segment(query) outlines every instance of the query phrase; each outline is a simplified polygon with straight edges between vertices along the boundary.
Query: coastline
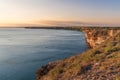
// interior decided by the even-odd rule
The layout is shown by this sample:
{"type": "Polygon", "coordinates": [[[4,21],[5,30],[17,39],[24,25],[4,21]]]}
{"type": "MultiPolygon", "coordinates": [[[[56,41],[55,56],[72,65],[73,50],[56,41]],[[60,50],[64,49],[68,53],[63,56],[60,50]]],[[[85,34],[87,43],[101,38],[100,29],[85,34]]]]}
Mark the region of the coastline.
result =
{"type": "MultiPolygon", "coordinates": [[[[80,65],[76,64],[76,60],[77,60],[77,62],[83,58],[84,57],[85,57],[90,54],[91,55],[100,53],[99,54],[99,55],[102,54],[102,55],[106,53],[106,52],[100,50],[100,51],[98,50],[104,48],[103,46],[111,47],[112,46],[105,44],[107,43],[109,44],[107,40],[111,41],[115,41],[116,43],[116,40],[118,45],[119,47],[120,46],[119,43],[119,39],[115,39],[117,40],[112,39],[117,37],[116,36],[119,38],[120,34],[120,28],[113,28],[115,27],[109,28],[105,28],[99,29],[102,27],[98,28],[87,28],[89,27],[85,28],[82,28],[83,32],[85,32],[87,36],[88,35],[90,35],[85,37],[89,39],[90,40],[86,40],[89,44],[90,42],[88,41],[92,41],[90,39],[94,40],[93,41],[92,43],[97,42],[97,41],[101,41],[101,39],[105,39],[101,42],[99,42],[99,46],[98,44],[90,47],[92,49],[89,49],[80,55],[74,56],[71,57],[57,62],[48,63],[46,66],[42,66],[37,72],[37,80],[54,80],[58,79],[57,80],[61,79],[63,80],[67,80],[71,79],[72,80],[76,79],[79,80],[84,79],[83,74],[84,71],[83,70],[85,70],[85,72],[84,77],[86,73],[86,79],[88,80],[88,79],[92,77],[90,75],[88,78],[87,74],[88,74],[90,73],[86,71],[87,67],[89,70],[89,67],[92,67],[94,72],[93,74],[98,74],[98,73],[94,71],[95,70],[93,66],[94,65],[98,63],[99,63],[99,59],[96,63],[96,59],[94,55],[93,58],[95,58],[95,62],[92,61],[88,59],[90,61],[86,62],[87,57],[85,60],[83,59],[82,61],[85,61],[86,63],[80,65]],[[73,73],[69,74],[69,78],[68,76],[67,78],[68,74],[65,74],[69,71],[69,68],[64,70],[64,68],[69,67],[74,63],[72,63],[71,64],[71,59],[72,61],[73,62],[75,61],[75,64],[73,65],[77,65],[75,66],[73,67],[72,72],[73,73]],[[116,34],[115,34],[117,31],[118,29],[118,33],[116,34]],[[82,72],[78,70],[80,70],[83,69],[82,72]],[[105,37],[109,37],[110,38],[105,38],[105,37]],[[87,29],[87,33],[85,30],[87,29]],[[95,53],[93,52],[95,49],[95,53]],[[57,68],[59,65],[59,69],[57,68]],[[101,34],[104,33],[106,34],[101,34]],[[91,53],[89,52],[92,51],[91,53]],[[82,73],[78,73],[80,72],[81,72],[82,73]],[[75,67],[75,69],[73,68],[75,67]],[[84,68],[85,66],[86,68],[84,68]],[[59,72],[56,72],[57,71],[59,72]],[[66,78],[65,76],[66,75],[66,78]],[[80,78],[77,78],[78,77],[80,78]]],[[[115,79],[112,75],[111,77],[109,76],[108,78],[101,77],[100,78],[101,74],[98,76],[94,75],[93,78],[98,79],[111,79],[111,80],[115,79]]],[[[113,51],[116,52],[120,53],[119,52],[119,50],[120,48],[118,47],[118,50],[113,51]]],[[[116,79],[119,74],[119,73],[117,74],[116,72],[116,79]]],[[[108,60],[107,59],[106,56],[104,59],[108,60]]],[[[101,67],[99,64],[98,67],[101,67]]],[[[93,80],[95,79],[91,79],[89,80],[93,80]]],[[[101,57],[100,62],[102,59],[101,57]]],[[[113,52],[110,53],[113,54],[113,52]]],[[[108,53],[107,57],[109,55],[108,53]]],[[[119,55],[118,53],[117,57],[119,55]]],[[[109,68],[106,69],[109,70],[109,68]]],[[[91,45],[90,43],[89,46],[91,45]]],[[[105,65],[104,67],[106,67],[105,65]]],[[[105,74],[104,72],[103,74],[105,74]]],[[[108,75],[107,73],[106,75],[108,75]]]]}

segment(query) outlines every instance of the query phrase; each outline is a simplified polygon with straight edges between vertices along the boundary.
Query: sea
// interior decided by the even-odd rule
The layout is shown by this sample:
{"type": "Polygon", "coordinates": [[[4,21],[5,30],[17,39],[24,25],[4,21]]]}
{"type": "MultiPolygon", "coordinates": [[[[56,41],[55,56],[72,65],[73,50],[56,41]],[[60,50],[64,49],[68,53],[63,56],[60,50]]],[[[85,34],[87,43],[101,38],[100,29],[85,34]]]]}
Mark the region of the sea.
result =
{"type": "Polygon", "coordinates": [[[16,28],[0,28],[0,80],[36,80],[36,71],[42,66],[46,65],[47,63],[55,61],[64,59],[69,57],[75,55],[79,54],[87,49],[86,43],[85,40],[84,33],[79,31],[71,30],[65,30],[47,29],[34,29],[16,28]]]}

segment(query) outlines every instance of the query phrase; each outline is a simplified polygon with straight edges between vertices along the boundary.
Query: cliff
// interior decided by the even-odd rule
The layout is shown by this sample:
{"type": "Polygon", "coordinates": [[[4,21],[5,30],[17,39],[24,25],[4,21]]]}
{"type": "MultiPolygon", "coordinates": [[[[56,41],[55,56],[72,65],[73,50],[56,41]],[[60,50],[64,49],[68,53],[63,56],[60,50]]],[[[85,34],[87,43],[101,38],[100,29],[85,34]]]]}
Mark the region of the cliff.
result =
{"type": "Polygon", "coordinates": [[[37,72],[37,80],[120,80],[120,29],[106,29],[102,28],[98,29],[92,28],[87,28],[83,29],[85,33],[86,40],[88,44],[88,46],[92,47],[92,48],[86,51],[81,54],[74,56],[71,57],[60,61],[50,63],[45,66],[41,67],[37,72]]]}
{"type": "Polygon", "coordinates": [[[114,36],[120,32],[120,29],[118,28],[84,28],[83,31],[85,35],[86,41],[87,44],[89,48],[93,48],[101,44],[107,40],[114,36]]]}

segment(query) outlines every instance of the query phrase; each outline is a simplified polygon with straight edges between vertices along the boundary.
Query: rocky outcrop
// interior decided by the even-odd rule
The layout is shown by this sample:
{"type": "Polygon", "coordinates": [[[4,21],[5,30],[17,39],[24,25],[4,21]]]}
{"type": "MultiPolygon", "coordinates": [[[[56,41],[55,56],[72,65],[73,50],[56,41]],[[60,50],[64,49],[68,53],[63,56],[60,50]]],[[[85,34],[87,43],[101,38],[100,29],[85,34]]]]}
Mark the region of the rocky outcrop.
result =
{"type": "Polygon", "coordinates": [[[57,62],[51,62],[46,65],[47,66],[43,66],[36,72],[37,74],[37,80],[46,80],[46,77],[42,77],[45,75],[57,65],[60,61],[55,61],[57,62]]]}
{"type": "Polygon", "coordinates": [[[101,44],[105,41],[119,33],[120,31],[119,29],[108,29],[104,28],[106,29],[102,28],[98,29],[100,28],[97,29],[91,28],[87,29],[85,29],[83,30],[85,35],[86,41],[87,44],[89,48],[93,48],[101,44]]]}

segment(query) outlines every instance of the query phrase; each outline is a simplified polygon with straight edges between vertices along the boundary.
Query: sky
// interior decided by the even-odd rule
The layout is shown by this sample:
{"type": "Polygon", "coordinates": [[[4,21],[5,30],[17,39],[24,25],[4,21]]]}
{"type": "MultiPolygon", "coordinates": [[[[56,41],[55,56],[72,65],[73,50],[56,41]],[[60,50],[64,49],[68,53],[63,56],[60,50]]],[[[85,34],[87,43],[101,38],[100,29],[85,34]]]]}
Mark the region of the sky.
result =
{"type": "Polygon", "coordinates": [[[35,26],[52,25],[72,25],[89,24],[102,24],[119,25],[120,23],[120,0],[0,0],[0,26],[35,26]]]}

